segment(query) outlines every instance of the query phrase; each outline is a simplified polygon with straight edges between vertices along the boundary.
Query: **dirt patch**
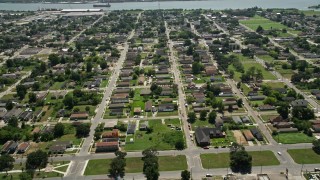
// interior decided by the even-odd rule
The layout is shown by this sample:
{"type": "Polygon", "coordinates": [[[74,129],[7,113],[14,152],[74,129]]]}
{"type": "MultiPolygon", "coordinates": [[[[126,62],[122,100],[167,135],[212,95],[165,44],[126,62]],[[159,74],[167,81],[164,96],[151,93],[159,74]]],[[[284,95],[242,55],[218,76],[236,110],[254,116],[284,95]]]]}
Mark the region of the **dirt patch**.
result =
{"type": "Polygon", "coordinates": [[[234,130],[232,131],[233,133],[237,143],[243,145],[248,145],[248,143],[240,130],[234,130]]]}

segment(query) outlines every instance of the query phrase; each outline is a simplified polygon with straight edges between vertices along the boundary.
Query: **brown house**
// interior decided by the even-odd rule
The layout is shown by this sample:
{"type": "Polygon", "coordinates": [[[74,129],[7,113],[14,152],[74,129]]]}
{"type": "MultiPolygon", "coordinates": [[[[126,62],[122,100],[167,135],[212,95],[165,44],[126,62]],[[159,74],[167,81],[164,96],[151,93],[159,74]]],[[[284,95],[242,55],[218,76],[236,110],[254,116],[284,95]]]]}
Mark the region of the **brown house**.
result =
{"type": "Polygon", "coordinates": [[[119,148],[119,143],[116,141],[112,141],[114,142],[97,142],[96,145],[96,152],[113,152],[118,150],[119,148]]]}
{"type": "Polygon", "coordinates": [[[79,113],[74,113],[70,115],[70,120],[78,120],[87,119],[89,116],[90,115],[86,112],[77,112],[79,113]]]}

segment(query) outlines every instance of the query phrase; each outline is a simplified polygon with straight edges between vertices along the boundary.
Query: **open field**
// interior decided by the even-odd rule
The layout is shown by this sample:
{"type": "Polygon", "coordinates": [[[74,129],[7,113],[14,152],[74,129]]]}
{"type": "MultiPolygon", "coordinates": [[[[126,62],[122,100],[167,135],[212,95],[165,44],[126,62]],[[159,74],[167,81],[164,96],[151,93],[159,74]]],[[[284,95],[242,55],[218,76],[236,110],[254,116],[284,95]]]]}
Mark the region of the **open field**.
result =
{"type": "MultiPolygon", "coordinates": [[[[128,135],[126,139],[127,145],[126,143],[125,150],[128,151],[132,151],[143,150],[150,147],[155,147],[159,150],[166,150],[175,149],[174,144],[175,141],[179,138],[183,138],[183,134],[182,131],[174,130],[167,126],[169,124],[162,124],[162,120],[150,120],[149,122],[149,126],[153,129],[152,133],[148,133],[145,131],[136,131],[134,135],[129,136],[128,135]],[[134,142],[130,142],[131,137],[132,139],[133,137],[134,142]]],[[[171,124],[173,123],[168,123],[171,124]]]]}
{"type": "Polygon", "coordinates": [[[266,30],[275,29],[280,29],[287,28],[287,27],[277,22],[272,21],[263,17],[257,15],[247,20],[240,20],[240,23],[245,25],[250,28],[254,30],[256,30],[259,25],[264,29],[266,30]]]}
{"type": "MultiPolygon", "coordinates": [[[[224,168],[229,167],[229,153],[219,153],[217,154],[201,154],[200,156],[203,168],[207,169],[210,168],[224,168]]],[[[272,151],[251,151],[253,152],[248,152],[251,156],[252,154],[252,165],[255,166],[265,166],[278,165],[280,164],[278,160],[272,151]]]]}
{"type": "MultiPolygon", "coordinates": [[[[161,171],[171,171],[182,170],[187,169],[187,165],[186,158],[184,155],[179,155],[177,156],[160,156],[158,157],[159,169],[161,171]]],[[[84,175],[93,175],[104,174],[108,174],[108,170],[112,159],[94,159],[96,160],[91,160],[89,161],[85,171],[84,175]]],[[[133,173],[142,172],[143,170],[143,161],[139,158],[126,158],[126,167],[125,169],[126,173],[133,173]]]]}
{"type": "Polygon", "coordinates": [[[280,133],[277,135],[272,137],[279,143],[286,144],[306,143],[310,143],[315,139],[314,137],[310,137],[303,133],[302,133],[296,132],[298,133],[280,133]]]}
{"type": "MultiPolygon", "coordinates": [[[[276,77],[264,68],[263,66],[252,59],[239,55],[236,56],[241,60],[239,61],[243,64],[244,68],[245,71],[249,70],[251,67],[255,67],[256,70],[261,70],[263,77],[266,80],[276,80],[276,77]]],[[[240,81],[240,76],[241,78],[242,73],[236,71],[236,70],[233,65],[229,65],[228,69],[230,70],[234,70],[235,74],[234,73],[234,78],[236,81],[240,81]]]]}
{"type": "Polygon", "coordinates": [[[312,149],[289,149],[288,152],[295,162],[299,164],[316,164],[320,163],[320,155],[316,154],[312,149]]]}

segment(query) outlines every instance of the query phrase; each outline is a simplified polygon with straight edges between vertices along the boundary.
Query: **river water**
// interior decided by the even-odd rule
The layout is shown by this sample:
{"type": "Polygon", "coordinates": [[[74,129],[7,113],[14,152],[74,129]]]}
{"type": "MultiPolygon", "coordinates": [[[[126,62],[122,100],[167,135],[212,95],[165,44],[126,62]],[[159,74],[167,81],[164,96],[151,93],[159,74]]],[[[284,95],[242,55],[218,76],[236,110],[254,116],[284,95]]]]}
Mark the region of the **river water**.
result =
{"type": "MultiPolygon", "coordinates": [[[[105,9],[116,10],[141,9],[145,10],[152,9],[158,9],[159,7],[162,9],[173,9],[177,8],[188,9],[197,9],[201,8],[206,9],[225,9],[229,8],[233,9],[240,8],[240,9],[253,7],[272,8],[296,8],[302,10],[307,10],[308,6],[315,5],[319,4],[319,0],[209,0],[207,1],[178,1],[154,2],[133,2],[115,3],[111,3],[111,7],[105,9]]],[[[0,10],[13,10],[34,11],[40,8],[51,8],[66,9],[70,9],[87,8],[85,9],[93,8],[92,4],[52,4],[30,3],[0,3],[0,10]]]]}

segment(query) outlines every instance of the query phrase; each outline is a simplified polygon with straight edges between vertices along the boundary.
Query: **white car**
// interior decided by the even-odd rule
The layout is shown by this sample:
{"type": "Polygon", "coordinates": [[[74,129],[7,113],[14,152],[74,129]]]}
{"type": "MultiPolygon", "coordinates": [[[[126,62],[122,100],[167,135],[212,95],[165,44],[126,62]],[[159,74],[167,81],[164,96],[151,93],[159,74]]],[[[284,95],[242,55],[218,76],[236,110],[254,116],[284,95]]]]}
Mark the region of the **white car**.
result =
{"type": "Polygon", "coordinates": [[[281,157],[282,153],[281,152],[277,152],[279,156],[280,155],[281,157]]]}

